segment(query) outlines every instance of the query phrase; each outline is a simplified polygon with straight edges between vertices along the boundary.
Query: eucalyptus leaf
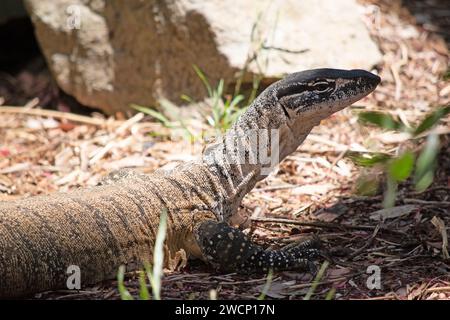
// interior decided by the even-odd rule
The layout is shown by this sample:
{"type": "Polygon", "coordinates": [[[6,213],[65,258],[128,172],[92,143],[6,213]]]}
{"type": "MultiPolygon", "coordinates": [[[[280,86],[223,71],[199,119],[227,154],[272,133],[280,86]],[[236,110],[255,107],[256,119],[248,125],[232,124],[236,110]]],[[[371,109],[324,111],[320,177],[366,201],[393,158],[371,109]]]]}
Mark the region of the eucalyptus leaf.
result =
{"type": "Polygon", "coordinates": [[[450,106],[446,106],[438,109],[425,117],[425,118],[414,131],[414,135],[418,135],[430,129],[444,117],[450,113],[450,106]]]}
{"type": "Polygon", "coordinates": [[[395,119],[389,114],[373,111],[368,111],[366,112],[362,112],[358,114],[359,120],[364,123],[369,123],[377,126],[384,129],[391,130],[400,130],[406,127],[403,123],[395,119]]]}
{"type": "Polygon", "coordinates": [[[394,180],[399,181],[405,181],[411,174],[413,170],[415,158],[413,152],[408,151],[400,156],[391,160],[388,166],[388,173],[394,180]]]}
{"type": "Polygon", "coordinates": [[[392,157],[388,155],[383,153],[369,153],[359,152],[349,151],[344,155],[357,165],[365,167],[372,167],[378,164],[384,163],[392,157]]]}
{"type": "Polygon", "coordinates": [[[439,151],[439,137],[433,134],[428,136],[426,143],[418,158],[416,163],[415,178],[416,188],[418,191],[422,191],[426,189],[432,183],[433,179],[434,171],[436,164],[436,158],[439,151]]]}

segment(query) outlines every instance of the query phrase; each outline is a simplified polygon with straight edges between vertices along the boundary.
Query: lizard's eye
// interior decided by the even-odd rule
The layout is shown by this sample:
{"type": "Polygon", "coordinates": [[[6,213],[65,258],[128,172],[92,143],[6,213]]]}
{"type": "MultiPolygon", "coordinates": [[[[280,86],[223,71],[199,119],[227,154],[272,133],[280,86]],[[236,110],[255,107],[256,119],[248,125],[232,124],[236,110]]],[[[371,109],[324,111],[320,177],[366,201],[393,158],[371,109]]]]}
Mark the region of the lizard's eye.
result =
{"type": "Polygon", "coordinates": [[[313,87],[313,90],[320,92],[328,91],[327,90],[331,87],[329,83],[325,81],[318,81],[314,83],[312,87],[313,87]]]}

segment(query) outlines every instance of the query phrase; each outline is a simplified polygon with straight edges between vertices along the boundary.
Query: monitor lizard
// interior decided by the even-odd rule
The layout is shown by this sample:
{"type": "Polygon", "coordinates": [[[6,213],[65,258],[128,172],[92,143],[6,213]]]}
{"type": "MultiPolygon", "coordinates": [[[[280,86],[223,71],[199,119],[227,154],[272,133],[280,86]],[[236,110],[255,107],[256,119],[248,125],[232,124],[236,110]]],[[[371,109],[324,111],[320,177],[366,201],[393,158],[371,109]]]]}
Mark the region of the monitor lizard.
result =
{"type": "Polygon", "coordinates": [[[115,277],[119,266],[126,265],[128,270],[140,269],[142,262],[151,260],[161,210],[167,210],[167,232],[165,247],[169,257],[182,250],[189,256],[202,259],[222,271],[242,272],[246,273],[293,269],[306,271],[312,268],[312,261],[320,255],[319,241],[310,240],[285,248],[267,251],[254,243],[241,231],[228,225],[229,219],[236,211],[243,197],[261,180],[265,178],[264,164],[253,161],[244,161],[231,151],[227,141],[243,140],[241,150],[246,157],[252,154],[254,146],[245,139],[250,131],[262,133],[272,130],[278,134],[276,148],[266,140],[267,154],[276,155],[277,163],[297,149],[310,132],[321,120],[355,102],[372,92],[380,82],[380,77],[362,70],[316,69],[291,74],[271,85],[260,94],[227,132],[206,148],[201,160],[184,163],[169,172],[160,170],[148,175],[125,169],[111,173],[97,186],[74,191],[33,197],[0,203],[0,298],[17,297],[66,287],[68,266],[74,265],[80,267],[82,285],[84,286],[115,277]]]}

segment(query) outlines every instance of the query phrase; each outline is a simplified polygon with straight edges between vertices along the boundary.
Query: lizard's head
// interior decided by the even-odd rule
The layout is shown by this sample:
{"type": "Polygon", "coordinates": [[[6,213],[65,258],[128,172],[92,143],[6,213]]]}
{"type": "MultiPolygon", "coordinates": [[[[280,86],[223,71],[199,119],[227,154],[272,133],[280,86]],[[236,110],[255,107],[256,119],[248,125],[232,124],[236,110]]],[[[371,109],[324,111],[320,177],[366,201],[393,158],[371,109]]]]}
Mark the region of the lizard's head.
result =
{"type": "Polygon", "coordinates": [[[361,99],[373,91],[380,82],[380,77],[364,70],[315,69],[291,74],[279,81],[272,84],[262,93],[258,97],[236,124],[234,129],[240,129],[245,132],[250,128],[267,129],[278,129],[280,140],[280,160],[292,152],[306,137],[314,126],[318,125],[321,120],[361,99]]]}
{"type": "Polygon", "coordinates": [[[319,69],[305,71],[291,74],[272,85],[270,90],[272,97],[276,99],[286,116],[292,121],[297,122],[297,120],[303,122],[309,119],[316,124],[328,116],[348,106],[364,97],[373,91],[380,82],[380,77],[367,71],[361,70],[319,69]]]}
{"type": "MultiPolygon", "coordinates": [[[[380,77],[364,70],[316,69],[291,74],[279,81],[272,84],[261,93],[232,127],[227,136],[233,142],[240,137],[245,138],[244,145],[255,146],[248,142],[254,134],[254,129],[263,131],[260,137],[269,137],[268,130],[270,130],[270,139],[265,139],[258,138],[259,143],[267,142],[267,154],[271,154],[271,164],[277,163],[296,149],[307,136],[313,127],[319,124],[321,120],[361,99],[373,91],[380,82],[380,77]]],[[[213,147],[217,152],[217,159],[223,158],[223,154],[230,150],[235,150],[235,145],[231,144],[228,151],[223,146],[227,144],[218,144],[218,148],[213,147]]],[[[261,151],[257,147],[255,150],[246,148],[246,152],[253,155],[261,151]]],[[[251,165],[249,171],[254,169],[251,165]]],[[[257,179],[263,179],[262,175],[257,179]]]]}

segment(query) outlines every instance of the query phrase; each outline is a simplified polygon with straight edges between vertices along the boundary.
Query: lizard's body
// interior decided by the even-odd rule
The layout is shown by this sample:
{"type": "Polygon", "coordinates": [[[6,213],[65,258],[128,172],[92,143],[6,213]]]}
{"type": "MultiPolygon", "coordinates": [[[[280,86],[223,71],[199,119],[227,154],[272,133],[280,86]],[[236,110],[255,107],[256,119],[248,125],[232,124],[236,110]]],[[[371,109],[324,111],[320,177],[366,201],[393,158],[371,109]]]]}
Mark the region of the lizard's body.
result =
{"type": "MultiPolygon", "coordinates": [[[[119,266],[125,264],[129,271],[138,268],[143,261],[150,261],[162,209],[166,209],[168,216],[166,247],[172,256],[182,248],[189,256],[203,259],[223,270],[248,272],[275,269],[306,269],[310,264],[309,258],[314,258],[319,253],[310,242],[286,250],[266,251],[250,242],[239,230],[229,227],[226,223],[238,207],[244,195],[252,189],[256,183],[265,177],[260,163],[240,162],[223,141],[240,139],[253,129],[265,131],[275,129],[279,134],[279,161],[293,152],[306,137],[312,128],[329,115],[358,100],[372,91],[379,82],[379,78],[365,71],[348,71],[328,69],[319,69],[291,75],[269,87],[260,95],[226,135],[208,147],[202,161],[186,163],[169,172],[159,170],[149,176],[125,170],[109,174],[100,186],[75,191],[0,203],[0,297],[11,297],[64,287],[68,276],[66,272],[70,264],[80,267],[83,286],[115,277],[119,266]]],[[[244,153],[252,152],[251,147],[247,146],[244,153]]]]}

